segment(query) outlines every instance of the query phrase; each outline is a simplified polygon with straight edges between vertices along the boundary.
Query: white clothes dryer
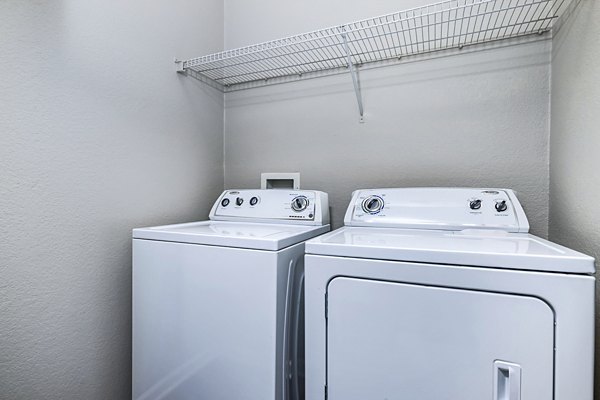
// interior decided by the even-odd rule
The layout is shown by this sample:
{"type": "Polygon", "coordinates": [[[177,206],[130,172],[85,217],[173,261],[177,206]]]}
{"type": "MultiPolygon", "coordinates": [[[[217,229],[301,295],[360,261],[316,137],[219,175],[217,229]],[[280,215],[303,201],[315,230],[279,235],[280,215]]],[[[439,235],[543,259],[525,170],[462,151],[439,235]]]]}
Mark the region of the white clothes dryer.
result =
{"type": "Polygon", "coordinates": [[[209,221],[137,229],[133,230],[133,399],[283,400],[303,398],[303,336],[295,333],[303,331],[302,299],[304,241],[329,231],[328,194],[316,191],[294,190],[228,190],[221,195],[211,210],[209,221]]]}
{"type": "Polygon", "coordinates": [[[507,189],[408,188],[361,190],[355,192],[345,217],[345,227],[306,242],[306,375],[308,400],[362,400],[366,399],[459,400],[593,400],[595,266],[593,258],[527,233],[529,228],[526,216],[514,193],[507,189]]]}

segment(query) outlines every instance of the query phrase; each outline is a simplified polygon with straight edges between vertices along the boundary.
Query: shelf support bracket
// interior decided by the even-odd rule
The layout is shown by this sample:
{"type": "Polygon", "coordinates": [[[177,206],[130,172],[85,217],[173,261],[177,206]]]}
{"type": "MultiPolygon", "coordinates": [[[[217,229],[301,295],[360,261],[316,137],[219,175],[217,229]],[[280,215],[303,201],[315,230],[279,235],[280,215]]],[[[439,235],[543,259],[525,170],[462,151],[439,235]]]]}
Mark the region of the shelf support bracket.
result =
{"type": "Polygon", "coordinates": [[[184,65],[183,61],[176,58],[174,58],[175,68],[176,72],[180,73],[184,73],[185,72],[184,65]]]}
{"type": "Polygon", "coordinates": [[[358,80],[358,76],[356,68],[352,62],[351,54],[349,48],[347,35],[344,31],[341,36],[342,36],[344,48],[347,60],[347,66],[351,75],[356,96],[360,115],[359,122],[364,124],[364,111],[362,97],[358,80]]]}

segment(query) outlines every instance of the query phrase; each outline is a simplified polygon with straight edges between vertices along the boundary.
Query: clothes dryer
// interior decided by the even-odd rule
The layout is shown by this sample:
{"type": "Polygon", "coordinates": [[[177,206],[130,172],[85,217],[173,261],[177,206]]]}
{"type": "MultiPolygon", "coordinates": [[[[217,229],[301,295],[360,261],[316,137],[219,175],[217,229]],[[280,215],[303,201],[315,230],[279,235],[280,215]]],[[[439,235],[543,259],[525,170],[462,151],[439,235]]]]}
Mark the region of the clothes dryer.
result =
{"type": "Polygon", "coordinates": [[[302,298],[304,241],[329,231],[328,195],[317,191],[293,190],[228,190],[221,195],[212,208],[209,221],[137,229],[133,230],[133,399],[283,400],[303,398],[303,335],[295,334],[303,331],[302,298]]]}
{"type": "Polygon", "coordinates": [[[426,188],[358,190],[354,193],[345,217],[345,227],[306,242],[306,348],[307,400],[413,399],[418,400],[593,400],[594,326],[594,259],[528,233],[529,225],[522,207],[512,190],[502,189],[426,188]]]}

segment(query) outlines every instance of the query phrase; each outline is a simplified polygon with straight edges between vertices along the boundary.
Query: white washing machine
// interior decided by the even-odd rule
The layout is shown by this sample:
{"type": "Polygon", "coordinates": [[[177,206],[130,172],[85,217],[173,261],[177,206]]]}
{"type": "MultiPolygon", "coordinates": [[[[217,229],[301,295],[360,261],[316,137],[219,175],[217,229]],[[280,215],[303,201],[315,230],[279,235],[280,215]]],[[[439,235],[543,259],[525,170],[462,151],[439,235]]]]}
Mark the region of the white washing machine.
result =
{"type": "Polygon", "coordinates": [[[345,227],[308,241],[306,245],[306,342],[307,400],[363,400],[368,399],[417,400],[593,400],[594,326],[594,260],[590,257],[529,234],[528,221],[513,191],[457,188],[362,189],[355,192],[345,217],[345,227]]]}
{"type": "Polygon", "coordinates": [[[303,336],[294,333],[303,331],[302,297],[304,241],[329,231],[328,195],[319,191],[257,190],[230,190],[223,193],[212,208],[209,221],[138,229],[133,230],[133,399],[282,400],[303,398],[303,336]]]}

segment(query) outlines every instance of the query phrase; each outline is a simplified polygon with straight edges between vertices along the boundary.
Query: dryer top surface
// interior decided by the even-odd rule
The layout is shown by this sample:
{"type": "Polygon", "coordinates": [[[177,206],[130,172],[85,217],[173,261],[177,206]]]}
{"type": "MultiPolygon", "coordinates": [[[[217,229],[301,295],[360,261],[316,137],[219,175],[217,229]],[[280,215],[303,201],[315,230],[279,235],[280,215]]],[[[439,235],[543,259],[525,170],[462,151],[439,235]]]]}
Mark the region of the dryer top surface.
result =
{"type": "Polygon", "coordinates": [[[369,227],[345,227],[306,242],[306,250],[307,254],[373,259],[458,265],[580,274],[593,274],[595,270],[593,258],[538,237],[524,233],[511,233],[504,231],[482,230],[445,231],[435,230],[376,228],[369,227]]]}

